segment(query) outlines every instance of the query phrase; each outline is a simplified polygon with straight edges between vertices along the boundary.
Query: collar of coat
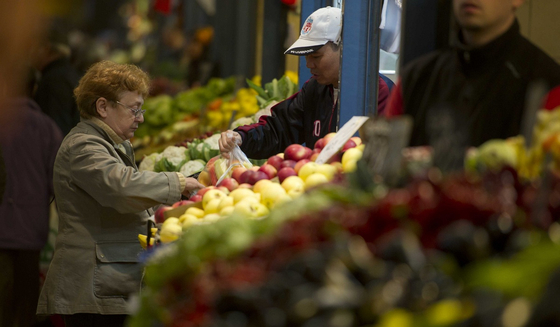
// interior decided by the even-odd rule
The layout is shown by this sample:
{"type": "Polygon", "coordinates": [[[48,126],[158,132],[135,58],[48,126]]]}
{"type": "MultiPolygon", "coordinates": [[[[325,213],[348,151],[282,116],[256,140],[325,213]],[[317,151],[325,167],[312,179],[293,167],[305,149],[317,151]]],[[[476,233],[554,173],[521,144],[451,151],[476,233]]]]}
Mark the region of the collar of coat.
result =
{"type": "Polygon", "coordinates": [[[114,132],[112,128],[108,126],[108,125],[98,118],[97,117],[93,117],[92,116],[91,121],[105,131],[111,139],[115,144],[119,145],[126,141],[121,138],[114,132]]]}

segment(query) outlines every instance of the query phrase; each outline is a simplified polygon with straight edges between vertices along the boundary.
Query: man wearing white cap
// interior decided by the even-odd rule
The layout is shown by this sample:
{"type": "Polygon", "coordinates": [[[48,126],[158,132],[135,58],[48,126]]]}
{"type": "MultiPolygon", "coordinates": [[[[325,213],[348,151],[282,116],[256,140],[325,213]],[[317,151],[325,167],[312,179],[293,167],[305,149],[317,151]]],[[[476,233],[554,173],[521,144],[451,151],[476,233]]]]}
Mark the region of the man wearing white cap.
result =
{"type": "MultiPolygon", "coordinates": [[[[283,151],[288,145],[298,143],[313,148],[315,142],[327,134],[337,131],[339,114],[337,105],[339,91],[340,47],[342,20],[342,14],[340,8],[326,7],[315,11],[305,20],[298,40],[286,50],[285,54],[304,56],[312,77],[305,83],[300,91],[284,101],[272,107],[270,116],[262,116],[256,124],[241,126],[235,129],[232,138],[227,131],[222,133],[219,143],[222,154],[226,157],[237,142],[248,157],[256,159],[264,159],[283,151]]],[[[389,94],[388,85],[379,77],[379,86],[378,107],[384,106],[389,94]]]]}

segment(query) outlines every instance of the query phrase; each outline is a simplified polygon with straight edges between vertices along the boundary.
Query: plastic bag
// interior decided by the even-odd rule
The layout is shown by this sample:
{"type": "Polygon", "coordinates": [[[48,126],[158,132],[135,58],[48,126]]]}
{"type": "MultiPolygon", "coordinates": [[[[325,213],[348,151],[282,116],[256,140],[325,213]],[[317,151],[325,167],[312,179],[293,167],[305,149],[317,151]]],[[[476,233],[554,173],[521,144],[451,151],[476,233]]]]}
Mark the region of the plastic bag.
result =
{"type": "Polygon", "coordinates": [[[226,160],[227,169],[225,171],[219,178],[216,184],[217,186],[224,178],[231,177],[234,168],[239,167],[244,167],[249,170],[253,166],[245,154],[237,144],[234,148],[230,153],[230,158],[226,160]]]}

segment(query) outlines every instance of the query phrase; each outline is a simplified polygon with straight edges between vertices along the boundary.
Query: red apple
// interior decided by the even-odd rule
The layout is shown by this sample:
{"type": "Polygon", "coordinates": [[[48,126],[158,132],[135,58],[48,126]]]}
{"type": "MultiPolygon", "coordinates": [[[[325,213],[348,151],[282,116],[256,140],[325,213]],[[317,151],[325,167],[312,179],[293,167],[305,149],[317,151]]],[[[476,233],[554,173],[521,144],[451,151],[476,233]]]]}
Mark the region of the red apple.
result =
{"type": "Polygon", "coordinates": [[[345,143],[341,151],[341,152],[345,152],[347,149],[356,147],[357,145],[353,139],[351,138],[345,143]]]}
{"type": "Polygon", "coordinates": [[[312,154],[312,150],[311,149],[299,144],[292,144],[287,147],[284,151],[284,159],[287,160],[292,160],[296,161],[296,162],[300,160],[309,158],[312,154]]]}
{"type": "Polygon", "coordinates": [[[163,223],[165,220],[164,213],[165,211],[173,209],[173,207],[171,206],[163,205],[156,209],[156,210],[154,214],[155,222],[158,223],[163,223]]]}
{"type": "Polygon", "coordinates": [[[249,183],[249,177],[253,175],[256,172],[252,170],[246,170],[246,171],[242,173],[238,182],[240,183],[238,184],[249,183]]]}
{"type": "Polygon", "coordinates": [[[300,168],[306,163],[312,161],[308,159],[303,159],[299,161],[298,161],[295,166],[294,169],[296,173],[298,173],[300,168]]]}
{"type": "Polygon", "coordinates": [[[337,152],[337,153],[333,155],[330,159],[327,160],[327,163],[340,162],[341,162],[341,158],[342,156],[341,152],[337,152]]]}
{"type": "Polygon", "coordinates": [[[287,177],[292,176],[297,176],[297,174],[295,170],[293,168],[289,167],[285,167],[281,169],[280,169],[277,174],[280,183],[282,183],[287,177]]]}
{"type": "Polygon", "coordinates": [[[309,160],[315,162],[320,153],[319,152],[315,152],[317,153],[313,153],[310,157],[309,160]]]}
{"type": "Polygon", "coordinates": [[[239,182],[236,179],[229,177],[225,178],[218,184],[218,187],[223,187],[227,188],[230,192],[237,188],[239,186],[239,182]]]}
{"type": "Polygon", "coordinates": [[[362,141],[360,137],[358,136],[353,136],[355,137],[351,137],[351,141],[352,139],[356,144],[356,146],[360,146],[358,145],[362,144],[362,141]]]}
{"type": "Polygon", "coordinates": [[[248,169],[243,166],[239,166],[241,167],[237,167],[232,170],[232,175],[231,177],[237,181],[238,183],[242,183],[240,181],[240,176],[241,176],[243,172],[248,171],[246,170],[248,169]]]}
{"type": "Polygon", "coordinates": [[[332,138],[336,136],[336,132],[333,132],[329,133],[322,138],[325,140],[325,146],[329,143],[332,138]]]}
{"type": "Polygon", "coordinates": [[[180,206],[187,205],[193,203],[193,201],[189,200],[182,200],[175,202],[172,206],[172,208],[176,208],[180,206]]]}
{"type": "Polygon", "coordinates": [[[281,168],[287,167],[292,168],[294,168],[297,162],[294,160],[284,160],[281,165],[281,168]]]}
{"type": "Polygon", "coordinates": [[[273,166],[269,164],[263,164],[259,169],[259,171],[261,171],[265,173],[268,177],[268,179],[270,179],[274,178],[277,174],[277,169],[273,166]]]}
{"type": "Polygon", "coordinates": [[[326,143],[325,144],[325,140],[326,139],[322,138],[318,140],[317,140],[314,146],[314,150],[322,150],[324,147],[326,143]]]}
{"type": "Polygon", "coordinates": [[[202,195],[198,194],[194,194],[196,195],[192,195],[189,199],[191,201],[196,202],[200,202],[202,199],[202,195]]]}
{"type": "Polygon", "coordinates": [[[267,174],[265,172],[261,171],[257,171],[255,172],[249,176],[248,183],[252,185],[253,185],[260,180],[265,179],[269,179],[267,174]]]}
{"type": "Polygon", "coordinates": [[[284,159],[277,155],[274,155],[269,158],[266,163],[273,166],[276,170],[279,170],[284,159]]]}

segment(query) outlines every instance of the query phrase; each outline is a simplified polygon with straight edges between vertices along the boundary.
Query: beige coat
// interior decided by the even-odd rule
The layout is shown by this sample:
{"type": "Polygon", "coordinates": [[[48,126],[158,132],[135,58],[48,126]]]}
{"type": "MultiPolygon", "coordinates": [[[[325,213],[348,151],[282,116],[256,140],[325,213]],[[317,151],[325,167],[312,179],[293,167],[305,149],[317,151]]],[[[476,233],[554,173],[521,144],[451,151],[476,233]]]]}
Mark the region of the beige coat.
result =
{"type": "Polygon", "coordinates": [[[139,233],[146,234],[146,219],[150,216],[152,207],[162,203],[171,204],[179,200],[181,195],[180,177],[175,173],[138,172],[130,142],[120,140],[108,126],[95,118],[91,120],[82,120],[65,138],[57,155],[54,168],[54,190],[58,206],[59,226],[54,255],[41,293],[37,311],[38,314],[69,314],[80,313],[127,314],[127,298],[131,293],[139,291],[143,268],[138,258],[142,250],[137,237],[139,233]]]}

